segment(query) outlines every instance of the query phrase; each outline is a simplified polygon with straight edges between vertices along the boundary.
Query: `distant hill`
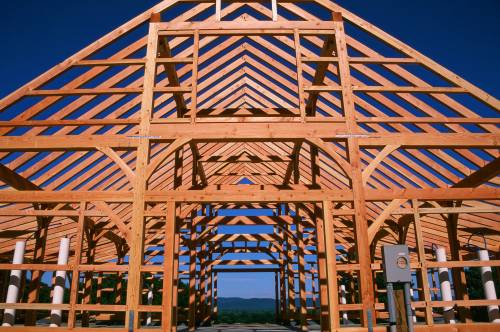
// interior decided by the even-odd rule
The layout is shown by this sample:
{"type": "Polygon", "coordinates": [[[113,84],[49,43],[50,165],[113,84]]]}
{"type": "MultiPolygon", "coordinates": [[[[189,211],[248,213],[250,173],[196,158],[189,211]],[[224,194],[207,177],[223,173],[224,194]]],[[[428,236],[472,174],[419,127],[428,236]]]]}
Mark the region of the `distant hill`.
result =
{"type": "Polygon", "coordinates": [[[225,298],[218,298],[218,306],[220,311],[270,311],[274,312],[275,308],[275,300],[268,298],[255,298],[247,299],[235,297],[229,297],[225,298]]]}
{"type": "MultiPolygon", "coordinates": [[[[227,297],[223,298],[218,298],[219,311],[247,311],[251,312],[260,311],[270,311],[274,312],[275,308],[275,299],[267,298],[255,298],[247,299],[236,297],[227,297]]],[[[312,306],[312,299],[308,298],[307,303],[308,307],[312,306]]],[[[296,305],[300,307],[300,303],[299,299],[296,299],[296,305]]]]}

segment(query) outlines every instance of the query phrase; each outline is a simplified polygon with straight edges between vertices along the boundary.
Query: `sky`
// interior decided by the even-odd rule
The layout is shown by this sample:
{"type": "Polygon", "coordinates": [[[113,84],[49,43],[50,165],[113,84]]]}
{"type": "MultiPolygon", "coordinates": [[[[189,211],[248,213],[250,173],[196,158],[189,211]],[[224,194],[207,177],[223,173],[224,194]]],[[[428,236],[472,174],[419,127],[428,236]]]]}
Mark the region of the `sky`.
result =
{"type": "MultiPolygon", "coordinates": [[[[499,40],[500,24],[497,15],[500,10],[500,0],[424,0],[412,1],[390,0],[365,1],[355,0],[338,0],[339,4],[388,32],[498,98],[500,94],[500,87],[495,79],[500,71],[498,57],[500,46],[499,40]]],[[[0,99],[8,94],[126,21],[157,3],[157,0],[92,0],[78,1],[56,0],[27,0],[23,1],[2,1],[0,13],[0,43],[2,47],[0,54],[0,99]]]]}
{"type": "MultiPolygon", "coordinates": [[[[497,83],[497,77],[500,72],[500,64],[498,60],[500,23],[497,17],[500,7],[500,0],[424,0],[412,1],[390,0],[338,0],[339,4],[396,37],[498,98],[500,94],[500,87],[497,83]]],[[[158,2],[154,0],[92,0],[78,1],[56,0],[27,0],[23,1],[2,1],[0,13],[0,44],[2,48],[0,55],[0,99],[105,34],[158,2]]],[[[274,297],[274,276],[270,274],[253,275],[249,274],[226,274],[220,276],[220,297],[274,297]]]]}

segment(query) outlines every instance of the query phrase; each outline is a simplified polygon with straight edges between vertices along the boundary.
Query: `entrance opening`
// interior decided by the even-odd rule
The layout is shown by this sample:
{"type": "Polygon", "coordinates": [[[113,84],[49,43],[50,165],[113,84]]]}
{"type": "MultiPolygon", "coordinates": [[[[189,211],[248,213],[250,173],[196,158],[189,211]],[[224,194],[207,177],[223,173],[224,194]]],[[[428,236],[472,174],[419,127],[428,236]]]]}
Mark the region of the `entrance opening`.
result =
{"type": "Polygon", "coordinates": [[[279,319],[276,306],[280,299],[275,299],[276,291],[276,282],[275,273],[269,272],[263,272],[259,273],[251,272],[230,272],[228,268],[228,272],[222,272],[218,273],[219,282],[218,315],[217,319],[214,323],[229,324],[249,324],[256,323],[263,324],[276,323],[279,319]]]}

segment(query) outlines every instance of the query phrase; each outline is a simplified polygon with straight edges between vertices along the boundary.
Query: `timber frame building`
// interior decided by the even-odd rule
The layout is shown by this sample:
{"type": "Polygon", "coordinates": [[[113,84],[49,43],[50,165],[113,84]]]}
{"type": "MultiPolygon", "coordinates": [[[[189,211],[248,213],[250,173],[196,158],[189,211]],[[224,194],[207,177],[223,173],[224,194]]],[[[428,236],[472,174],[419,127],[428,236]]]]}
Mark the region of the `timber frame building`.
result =
{"type": "Polygon", "coordinates": [[[377,282],[381,273],[381,245],[404,243],[410,247],[414,312],[417,330],[462,331],[499,330],[499,324],[474,321],[474,308],[499,308],[497,298],[472,299],[466,273],[471,268],[499,266],[499,104],[498,100],[391,36],[329,0],[214,1],[166,0],[121,26],[0,101],[0,271],[0,308],[14,316],[0,331],[48,331],[40,316],[59,316],[58,330],[94,330],[93,320],[110,321],[98,331],[128,331],[148,328],[174,332],[183,321],[191,331],[216,319],[218,279],[221,273],[263,272],[276,274],[277,319],[285,325],[292,321],[304,331],[316,320],[322,331],[385,329],[387,318],[383,284],[377,282]],[[449,268],[454,298],[442,300],[436,269],[449,268]],[[41,286],[59,282],[65,297],[56,302],[56,285],[48,302],[41,300],[41,286]],[[476,259],[476,247],[489,249],[490,261],[476,259]],[[68,259],[61,259],[62,238],[69,238],[68,259]],[[453,313],[455,324],[443,323],[444,311],[453,313]],[[445,260],[436,261],[435,248],[445,248],[445,260]],[[187,306],[178,301],[181,292],[190,293],[187,306]],[[9,280],[19,292],[8,299],[9,280]],[[113,303],[103,303],[104,293],[113,293],[113,303]]]}

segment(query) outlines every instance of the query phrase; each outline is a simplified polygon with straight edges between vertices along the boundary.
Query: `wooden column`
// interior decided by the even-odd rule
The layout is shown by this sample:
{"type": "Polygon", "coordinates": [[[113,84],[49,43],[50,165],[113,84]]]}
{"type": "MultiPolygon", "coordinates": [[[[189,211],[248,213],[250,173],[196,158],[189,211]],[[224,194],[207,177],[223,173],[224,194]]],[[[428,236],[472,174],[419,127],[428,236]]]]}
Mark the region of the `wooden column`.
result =
{"type": "Polygon", "coordinates": [[[213,275],[212,270],[212,266],[209,258],[207,261],[207,288],[206,297],[207,299],[206,308],[203,319],[203,324],[207,324],[210,322],[212,309],[212,290],[213,286],[212,275],[213,275]]]}
{"type": "MultiPolygon", "coordinates": [[[[179,232],[178,225],[175,225],[174,242],[174,247],[173,252],[174,250],[173,256],[174,254],[173,263],[173,279],[172,292],[173,296],[172,301],[172,325],[175,331],[178,322],[177,317],[178,300],[179,288],[179,281],[180,283],[179,274],[179,260],[180,236],[179,232]]],[[[180,205],[175,209],[179,213],[175,215],[180,215],[181,205],[180,205]]]]}
{"type": "MultiPolygon", "coordinates": [[[[153,110],[154,96],[153,90],[155,85],[156,69],[156,59],[158,51],[158,23],[150,23],[149,28],[144,76],[143,89],[141,104],[136,164],[133,199],[133,208],[131,222],[129,262],[130,268],[128,277],[127,292],[127,305],[128,309],[125,322],[127,328],[129,328],[129,315],[130,311],[134,312],[133,328],[139,328],[139,313],[137,310],[140,303],[142,286],[141,279],[141,268],[144,258],[144,229],[145,191],[147,187],[147,168],[149,159],[150,145],[149,137],[150,125],[153,110]]],[[[152,16],[152,22],[159,22],[159,14],[152,16]]],[[[175,215],[173,211],[169,213],[175,215]]]]}
{"type": "Polygon", "coordinates": [[[213,280],[214,284],[213,289],[213,320],[215,320],[215,322],[218,318],[218,273],[216,272],[214,272],[213,280]]]}
{"type": "Polygon", "coordinates": [[[419,262],[421,266],[420,271],[420,276],[422,291],[424,296],[424,300],[426,304],[425,309],[425,319],[427,325],[433,325],[432,308],[430,305],[431,301],[428,278],[427,265],[425,255],[425,251],[420,218],[420,215],[418,211],[418,200],[412,199],[412,204],[414,220],[415,234],[417,245],[418,254],[419,262]]]}
{"type": "Polygon", "coordinates": [[[289,324],[290,322],[287,314],[286,283],[286,268],[287,260],[285,252],[286,252],[286,248],[285,237],[286,237],[284,229],[284,225],[280,228],[283,235],[283,240],[281,243],[281,250],[279,254],[280,266],[280,292],[281,314],[281,320],[283,324],[289,324]]]}
{"type": "MultiPolygon", "coordinates": [[[[45,250],[47,237],[48,233],[48,229],[51,218],[41,217],[37,217],[37,230],[34,235],[35,243],[33,254],[33,263],[38,264],[42,263],[45,256],[45,250]]],[[[31,280],[29,286],[27,303],[37,303],[39,300],[40,284],[43,272],[39,270],[32,271],[31,280]]],[[[27,310],[25,315],[25,326],[34,326],[36,323],[36,318],[37,310],[27,310]]]]}
{"type": "Polygon", "coordinates": [[[317,204],[314,205],[315,212],[314,214],[316,218],[316,245],[318,265],[318,276],[320,299],[320,311],[319,313],[320,317],[321,331],[329,331],[330,327],[329,314],[328,287],[327,278],[325,244],[324,227],[323,216],[318,212],[319,208],[317,204]]]}
{"type": "Polygon", "coordinates": [[[78,217],[78,223],[75,242],[73,266],[71,278],[70,299],[70,309],[68,315],[68,328],[72,329],[75,327],[76,315],[75,306],[78,302],[79,282],[79,267],[81,260],[82,251],[83,235],[85,231],[85,218],[84,214],[86,209],[86,202],[80,202],[80,205],[78,217]]]}
{"type": "Polygon", "coordinates": [[[350,135],[347,140],[348,155],[352,173],[351,184],[354,199],[353,204],[355,211],[355,230],[357,249],[358,262],[360,266],[359,277],[360,296],[362,300],[362,326],[368,326],[368,311],[372,311],[372,319],[375,324],[374,297],[373,281],[371,267],[370,245],[368,235],[368,228],[366,214],[366,206],[364,188],[362,178],[360,148],[357,136],[360,132],[356,122],[356,113],[354,105],[354,98],[347,51],[346,39],[343,20],[341,13],[334,13],[334,21],[336,48],[338,59],[339,75],[342,88],[342,104],[346,119],[347,128],[350,135]]]}
{"type": "Polygon", "coordinates": [[[316,313],[317,309],[317,296],[315,272],[314,265],[311,265],[311,274],[310,272],[311,278],[311,284],[312,302],[313,312],[316,313]]]}
{"type": "Polygon", "coordinates": [[[276,323],[279,323],[280,319],[280,287],[279,276],[278,272],[275,272],[275,317],[276,323]]]}
{"type": "Polygon", "coordinates": [[[197,308],[196,303],[196,264],[196,227],[194,224],[194,218],[196,214],[192,213],[191,218],[190,230],[189,253],[189,302],[188,321],[188,325],[189,331],[195,331],[196,327],[196,312],[197,308]]]}
{"type": "Polygon", "coordinates": [[[178,328],[172,323],[176,321],[174,317],[176,313],[175,308],[173,304],[176,302],[177,294],[174,294],[174,277],[175,275],[174,268],[177,257],[175,257],[175,234],[177,231],[175,202],[169,201],[167,205],[165,232],[164,269],[163,291],[162,326],[163,332],[175,332],[178,328]]]}
{"type": "Polygon", "coordinates": [[[295,210],[296,214],[295,219],[296,235],[297,239],[296,243],[297,249],[297,260],[298,264],[299,284],[300,311],[300,326],[302,331],[308,331],[307,322],[307,302],[306,285],[305,266],[304,249],[303,232],[303,228],[302,221],[300,215],[300,211],[298,206],[296,203],[295,210]]]}
{"type": "MultiPolygon", "coordinates": [[[[446,224],[450,250],[451,258],[452,261],[462,261],[462,253],[458,236],[458,227],[459,213],[448,215],[446,224]]],[[[453,283],[456,297],[457,300],[469,300],[469,296],[467,292],[467,283],[464,269],[460,267],[452,268],[453,283]]],[[[458,313],[459,319],[463,322],[471,322],[471,316],[470,307],[461,307],[458,308],[458,313]]]]}
{"type": "MultiPolygon", "coordinates": [[[[116,279],[116,283],[114,287],[115,300],[115,304],[122,304],[123,292],[123,276],[122,272],[117,272],[116,279]]],[[[123,245],[118,245],[117,248],[118,257],[117,258],[117,265],[122,265],[124,261],[124,257],[125,255],[123,245]]]]}
{"type": "MultiPolygon", "coordinates": [[[[86,264],[94,264],[95,256],[95,245],[96,247],[95,238],[95,229],[90,229],[87,233],[87,243],[86,260],[86,264]]],[[[91,301],[91,297],[93,281],[93,272],[87,270],[84,274],[84,278],[85,278],[82,301],[83,304],[89,304],[91,301]]],[[[89,327],[89,311],[83,311],[81,317],[81,323],[82,327],[89,327]]]]}
{"type": "MultiPolygon", "coordinates": [[[[287,268],[288,290],[288,309],[289,313],[288,315],[289,319],[295,319],[296,306],[295,303],[295,282],[293,266],[294,254],[293,256],[291,241],[290,237],[285,233],[285,240],[287,244],[287,248],[286,252],[287,258],[287,268]]],[[[286,226],[288,228],[288,232],[292,232],[291,231],[290,227],[286,226]]]]}
{"type": "MultiPolygon", "coordinates": [[[[204,316],[205,318],[206,310],[206,295],[207,273],[207,260],[205,259],[206,255],[201,255],[200,258],[200,300],[199,304],[201,305],[199,307],[200,317],[198,318],[203,319],[204,316]]],[[[207,249],[207,245],[204,241],[201,246],[201,253],[205,253],[207,249]]],[[[202,229],[204,229],[203,226],[202,229]]]]}
{"type": "Polygon", "coordinates": [[[102,304],[102,285],[103,273],[101,272],[99,272],[97,277],[97,281],[96,298],[97,299],[96,302],[98,304],[102,304]]]}
{"type": "Polygon", "coordinates": [[[332,207],[330,201],[323,201],[323,215],[317,219],[316,228],[317,244],[318,266],[320,289],[320,298],[321,308],[320,312],[321,326],[321,331],[332,331],[340,326],[339,318],[337,282],[336,259],[336,253],[334,237],[334,232],[332,214],[332,207]]]}

